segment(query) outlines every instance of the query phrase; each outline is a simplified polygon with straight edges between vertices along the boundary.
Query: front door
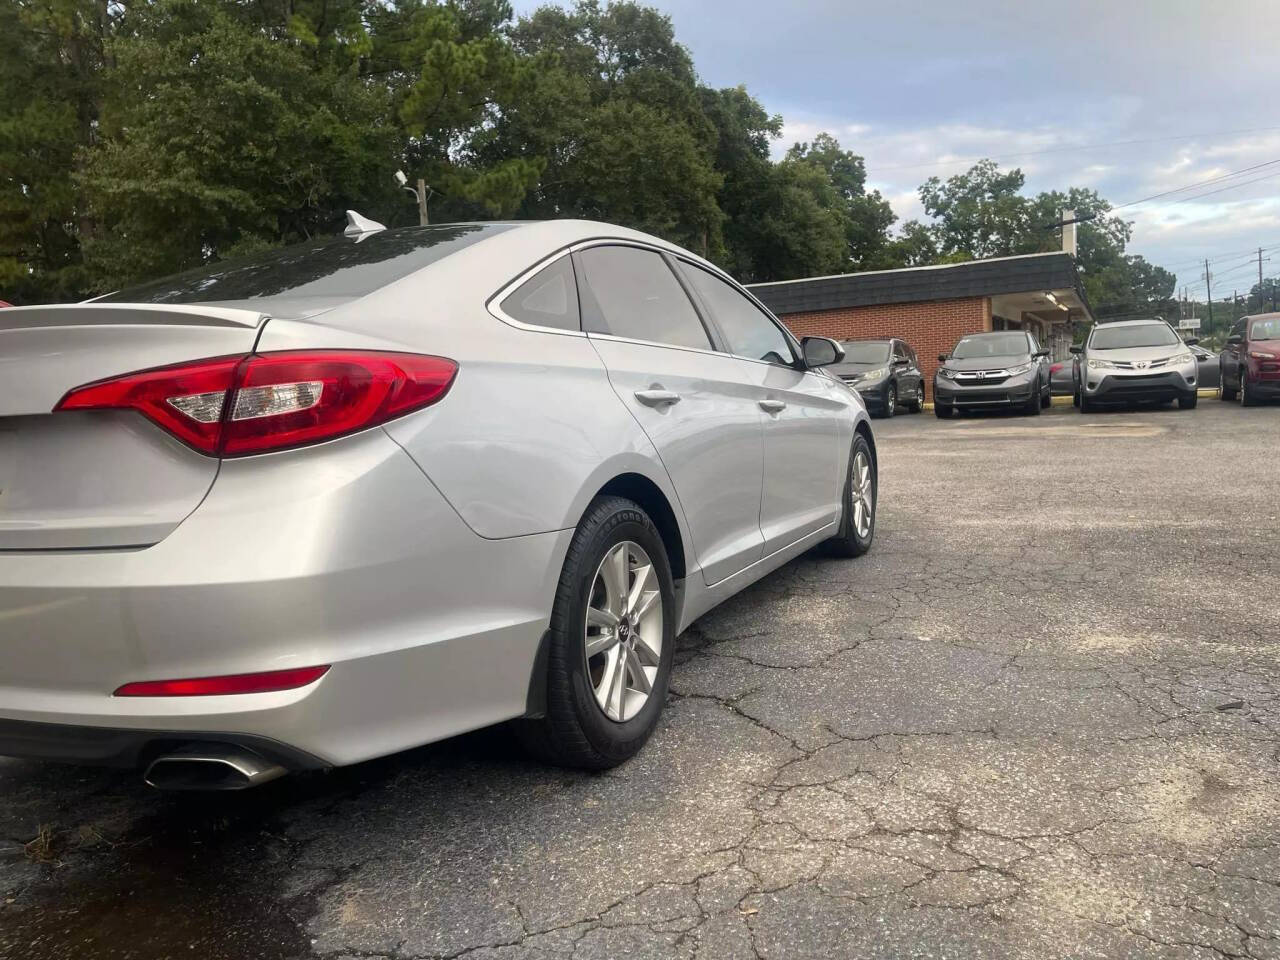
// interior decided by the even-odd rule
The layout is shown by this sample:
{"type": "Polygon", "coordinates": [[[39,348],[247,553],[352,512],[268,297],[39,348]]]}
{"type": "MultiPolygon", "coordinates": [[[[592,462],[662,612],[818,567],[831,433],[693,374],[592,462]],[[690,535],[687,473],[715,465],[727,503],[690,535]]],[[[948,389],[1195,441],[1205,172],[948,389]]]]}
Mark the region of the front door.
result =
{"type": "Polygon", "coordinates": [[[680,260],[680,268],[708,315],[713,319],[729,352],[739,357],[755,389],[755,401],[766,417],[764,436],[764,475],[759,517],[765,556],[838,519],[843,479],[840,473],[853,437],[841,433],[845,406],[838,397],[842,388],[825,375],[808,371],[798,362],[793,343],[772,317],[739,289],[717,275],[695,264],[680,260]]]}

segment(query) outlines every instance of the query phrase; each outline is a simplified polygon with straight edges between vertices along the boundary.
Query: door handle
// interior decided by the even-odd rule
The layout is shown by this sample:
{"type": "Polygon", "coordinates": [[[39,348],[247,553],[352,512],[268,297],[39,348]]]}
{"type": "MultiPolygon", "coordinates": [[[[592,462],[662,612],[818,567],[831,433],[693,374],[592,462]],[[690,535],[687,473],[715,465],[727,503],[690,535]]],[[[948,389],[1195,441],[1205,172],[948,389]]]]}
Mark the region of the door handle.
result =
{"type": "Polygon", "coordinates": [[[634,396],[643,404],[654,407],[658,407],[677,403],[680,399],[680,395],[674,392],[662,389],[635,390],[634,396]]]}
{"type": "Polygon", "coordinates": [[[760,408],[769,413],[778,413],[785,409],[787,405],[784,401],[772,399],[767,399],[758,401],[760,408]]]}

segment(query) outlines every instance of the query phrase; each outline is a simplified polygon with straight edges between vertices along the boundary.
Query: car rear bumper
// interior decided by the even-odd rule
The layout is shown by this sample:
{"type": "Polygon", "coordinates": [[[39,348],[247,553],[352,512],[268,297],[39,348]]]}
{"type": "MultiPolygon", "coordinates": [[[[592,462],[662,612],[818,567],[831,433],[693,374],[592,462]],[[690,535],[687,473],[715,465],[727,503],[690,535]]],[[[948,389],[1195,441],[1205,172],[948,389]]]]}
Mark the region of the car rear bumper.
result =
{"type": "Polygon", "coordinates": [[[1121,375],[1109,374],[1085,384],[1084,393],[1090,400],[1104,403],[1109,402],[1121,403],[1130,402],[1162,402],[1196,395],[1197,383],[1195,376],[1188,378],[1176,370],[1160,373],[1136,375],[1121,375]]]}
{"type": "Polygon", "coordinates": [[[568,540],[567,530],[501,540],[484,540],[467,528],[408,456],[380,428],[315,448],[225,462],[206,500],[171,535],[146,549],[0,553],[0,720],[21,735],[0,736],[0,753],[100,762],[134,759],[145,744],[166,737],[274,743],[281,758],[307,756],[306,765],[340,765],[378,756],[520,715],[526,710],[531,672],[568,540]],[[214,676],[330,664],[327,674],[304,688],[267,693],[188,697],[115,697],[112,692],[128,681],[214,676]],[[84,736],[76,727],[100,731],[102,736],[84,736]]]}

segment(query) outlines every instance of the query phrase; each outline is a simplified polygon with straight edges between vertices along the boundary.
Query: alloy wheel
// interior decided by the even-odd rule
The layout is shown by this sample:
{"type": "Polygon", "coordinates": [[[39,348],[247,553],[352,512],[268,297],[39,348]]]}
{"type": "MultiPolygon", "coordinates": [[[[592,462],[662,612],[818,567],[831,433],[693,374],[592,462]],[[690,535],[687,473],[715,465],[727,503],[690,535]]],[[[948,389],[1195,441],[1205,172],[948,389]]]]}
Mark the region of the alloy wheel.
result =
{"type": "Polygon", "coordinates": [[[896,409],[896,388],[891,384],[886,394],[885,404],[886,410],[886,415],[890,417],[894,416],[896,409]]]}
{"type": "Polygon", "coordinates": [[[874,516],[874,492],[869,458],[865,451],[857,450],[851,471],[850,494],[850,505],[854,530],[860,539],[869,536],[874,516]]]}
{"type": "Polygon", "coordinates": [[[663,608],[659,579],[648,554],[637,542],[623,541],[610,548],[600,563],[592,582],[584,626],[584,649],[588,676],[598,705],[607,718],[616,722],[624,722],[636,716],[648,701],[658,672],[663,645],[663,608]]]}

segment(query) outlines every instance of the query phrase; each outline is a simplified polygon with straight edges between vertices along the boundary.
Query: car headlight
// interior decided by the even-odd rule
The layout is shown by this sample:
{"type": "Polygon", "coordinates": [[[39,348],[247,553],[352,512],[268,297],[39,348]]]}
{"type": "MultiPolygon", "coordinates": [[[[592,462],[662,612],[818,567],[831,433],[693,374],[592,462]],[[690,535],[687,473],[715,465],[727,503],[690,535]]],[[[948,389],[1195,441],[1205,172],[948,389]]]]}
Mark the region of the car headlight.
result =
{"type": "Polygon", "coordinates": [[[955,371],[945,367],[942,367],[937,372],[939,377],[950,380],[954,379],[955,375],[955,371]]]}
{"type": "Polygon", "coordinates": [[[878,368],[867,372],[862,378],[861,382],[866,383],[883,379],[888,375],[889,371],[887,367],[883,368],[878,368]]]}
{"type": "Polygon", "coordinates": [[[1091,369],[1115,369],[1115,364],[1110,361],[1098,358],[1089,358],[1088,363],[1088,367],[1091,369]]]}
{"type": "Polygon", "coordinates": [[[1176,355],[1168,359],[1167,364],[1170,365],[1177,365],[1194,362],[1194,355],[1189,352],[1185,352],[1176,355]]]}
{"type": "Polygon", "coordinates": [[[1009,374],[1012,376],[1018,376],[1029,372],[1034,368],[1035,364],[1032,362],[1022,364],[1008,368],[1009,374]]]}
{"type": "Polygon", "coordinates": [[[1260,351],[1249,351],[1248,356],[1254,359],[1269,361],[1273,361],[1277,359],[1277,356],[1273,354],[1260,351]]]}

